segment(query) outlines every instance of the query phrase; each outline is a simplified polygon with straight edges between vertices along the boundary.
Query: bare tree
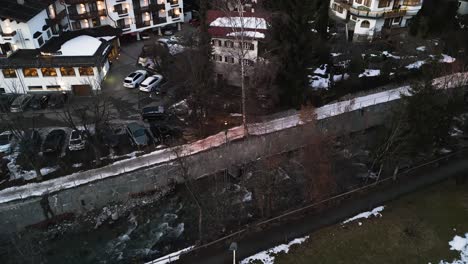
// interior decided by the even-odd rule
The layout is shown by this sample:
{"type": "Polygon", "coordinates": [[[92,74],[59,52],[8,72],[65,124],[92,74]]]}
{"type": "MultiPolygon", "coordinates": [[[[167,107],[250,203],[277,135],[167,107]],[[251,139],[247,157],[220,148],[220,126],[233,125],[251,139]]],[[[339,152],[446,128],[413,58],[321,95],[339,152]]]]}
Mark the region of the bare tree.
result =
{"type": "Polygon", "coordinates": [[[184,157],[184,145],[179,147],[173,148],[173,153],[176,157],[176,161],[180,167],[182,179],[184,185],[189,194],[196,206],[198,211],[198,241],[202,244],[203,238],[203,212],[204,212],[199,196],[195,193],[193,184],[195,180],[190,177],[188,166],[184,157]]]}
{"type": "Polygon", "coordinates": [[[26,160],[29,165],[33,168],[36,174],[37,179],[40,181],[42,180],[43,176],[40,169],[41,160],[38,154],[40,151],[40,145],[37,145],[32,138],[32,134],[35,129],[35,120],[33,117],[29,123],[28,120],[22,113],[9,113],[5,115],[0,115],[0,119],[2,123],[14,136],[17,140],[19,144],[19,148],[20,152],[26,160]]]}
{"type": "Polygon", "coordinates": [[[220,20],[219,26],[230,28],[231,32],[227,34],[227,37],[234,40],[232,46],[227,53],[237,60],[238,64],[238,71],[240,76],[242,115],[242,121],[246,135],[248,135],[247,116],[246,110],[247,100],[247,93],[248,83],[246,83],[247,72],[253,65],[258,58],[256,57],[252,57],[252,49],[258,48],[258,39],[266,36],[258,30],[266,30],[266,19],[254,15],[246,17],[244,7],[245,1],[239,0],[228,0],[226,1],[216,1],[213,5],[216,9],[221,10],[226,16],[220,20]]]}
{"type": "MultiPolygon", "coordinates": [[[[75,130],[82,131],[86,140],[93,150],[96,161],[96,165],[101,165],[102,150],[101,152],[103,131],[108,123],[112,114],[111,104],[108,98],[97,91],[89,97],[86,105],[76,104],[67,104],[62,112],[57,112],[57,114],[71,129],[75,130]]],[[[87,84],[92,84],[100,90],[100,83],[94,80],[90,80],[87,84]]]]}

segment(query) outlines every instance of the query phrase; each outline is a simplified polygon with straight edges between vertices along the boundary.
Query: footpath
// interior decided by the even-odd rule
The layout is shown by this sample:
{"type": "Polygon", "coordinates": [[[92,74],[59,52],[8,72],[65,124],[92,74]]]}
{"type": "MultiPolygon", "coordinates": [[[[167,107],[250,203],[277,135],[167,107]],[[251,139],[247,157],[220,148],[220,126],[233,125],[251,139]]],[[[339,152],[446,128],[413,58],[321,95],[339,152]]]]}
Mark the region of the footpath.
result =
{"type": "Polygon", "coordinates": [[[349,199],[342,201],[340,205],[319,213],[311,213],[304,215],[298,215],[294,218],[291,217],[283,222],[277,222],[270,225],[268,229],[256,232],[246,232],[241,236],[230,239],[202,249],[196,250],[180,256],[180,259],[176,263],[189,263],[210,264],[233,263],[232,257],[232,253],[229,249],[230,242],[236,241],[238,245],[238,249],[236,252],[238,262],[243,259],[262,251],[273,247],[283,243],[287,243],[295,238],[306,236],[321,228],[338,223],[349,217],[357,214],[363,211],[367,211],[383,204],[396,198],[409,193],[456,176],[466,176],[468,173],[468,156],[466,152],[462,152],[462,154],[452,158],[444,164],[432,164],[417,169],[388,185],[384,185],[373,190],[363,197],[349,199]]]}

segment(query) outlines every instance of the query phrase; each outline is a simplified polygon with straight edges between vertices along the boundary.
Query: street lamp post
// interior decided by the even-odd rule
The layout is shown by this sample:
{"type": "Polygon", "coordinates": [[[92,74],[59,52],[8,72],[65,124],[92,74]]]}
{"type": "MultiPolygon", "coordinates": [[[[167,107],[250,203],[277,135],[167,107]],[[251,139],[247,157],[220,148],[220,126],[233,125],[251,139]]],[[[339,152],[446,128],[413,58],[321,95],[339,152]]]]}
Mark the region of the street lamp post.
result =
{"type": "Polygon", "coordinates": [[[233,251],[233,264],[236,264],[236,251],[238,246],[236,242],[232,242],[230,245],[229,250],[232,251],[233,251]]]}
{"type": "Polygon", "coordinates": [[[228,132],[228,128],[227,125],[228,127],[228,122],[226,121],[224,121],[225,131],[225,141],[227,145],[228,141],[228,137],[227,136],[228,132]]]}

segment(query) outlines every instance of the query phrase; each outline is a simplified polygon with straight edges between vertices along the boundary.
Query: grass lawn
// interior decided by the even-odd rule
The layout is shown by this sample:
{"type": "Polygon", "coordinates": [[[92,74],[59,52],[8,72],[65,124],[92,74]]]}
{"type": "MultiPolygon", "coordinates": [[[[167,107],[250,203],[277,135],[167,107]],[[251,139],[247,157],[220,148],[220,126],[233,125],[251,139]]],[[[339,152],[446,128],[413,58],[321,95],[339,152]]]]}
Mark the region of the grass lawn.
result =
{"type": "Polygon", "coordinates": [[[368,264],[383,263],[438,263],[442,260],[452,260],[459,257],[459,252],[450,250],[448,243],[456,235],[464,236],[468,231],[468,185],[456,186],[453,181],[447,181],[388,203],[382,213],[383,217],[379,218],[360,219],[345,225],[340,224],[328,227],[311,234],[309,239],[301,245],[292,246],[289,254],[280,254],[276,257],[275,264],[350,263],[368,264]],[[360,227],[357,222],[363,223],[360,227]]]}

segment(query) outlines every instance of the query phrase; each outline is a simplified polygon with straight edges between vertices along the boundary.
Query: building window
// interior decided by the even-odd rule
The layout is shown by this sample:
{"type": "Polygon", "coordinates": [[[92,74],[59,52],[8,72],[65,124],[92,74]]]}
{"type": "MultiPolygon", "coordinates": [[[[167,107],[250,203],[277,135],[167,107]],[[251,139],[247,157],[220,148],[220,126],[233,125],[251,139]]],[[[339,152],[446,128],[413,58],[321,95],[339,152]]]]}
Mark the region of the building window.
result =
{"type": "Polygon", "coordinates": [[[79,67],[79,72],[80,76],[94,76],[94,72],[92,67],[79,67]]]}
{"type": "Polygon", "coordinates": [[[419,6],[421,4],[421,0],[404,0],[403,5],[410,6],[419,6]]]}
{"type": "Polygon", "coordinates": [[[358,4],[362,4],[362,0],[356,0],[354,1],[358,4]]]}
{"type": "Polygon", "coordinates": [[[249,66],[253,66],[254,65],[254,61],[253,60],[245,59],[243,60],[244,64],[244,65],[249,66]]]}
{"type": "Polygon", "coordinates": [[[49,90],[60,90],[61,88],[61,86],[59,85],[48,85],[45,87],[49,90]]]}
{"type": "Polygon", "coordinates": [[[400,24],[401,20],[402,22],[402,17],[398,17],[393,19],[393,24],[400,24]]]}
{"type": "Polygon", "coordinates": [[[382,8],[389,7],[391,2],[391,0],[380,0],[378,6],[378,8],[382,8]]]}
{"type": "MultiPolygon", "coordinates": [[[[242,44],[243,49],[252,50],[254,50],[254,44],[252,43],[247,42],[243,42],[243,46],[242,44]]],[[[241,46],[241,43],[239,43],[239,46],[241,46]]]]}
{"type": "Polygon", "coordinates": [[[361,28],[370,28],[370,22],[367,20],[365,20],[361,22],[361,28]]]}
{"type": "Polygon", "coordinates": [[[217,54],[214,54],[213,56],[213,60],[216,61],[222,62],[223,61],[223,57],[217,54]]]}
{"type": "Polygon", "coordinates": [[[76,75],[75,72],[74,68],[70,67],[61,67],[60,70],[62,76],[74,76],[76,75]]]}
{"type": "Polygon", "coordinates": [[[338,5],[334,3],[333,2],[332,9],[333,10],[339,13],[343,13],[343,7],[340,5],[338,5]]]}
{"type": "Polygon", "coordinates": [[[45,76],[49,77],[53,76],[51,77],[57,76],[57,72],[55,68],[41,68],[42,75],[45,76]]]}
{"type": "Polygon", "coordinates": [[[72,28],[75,29],[81,29],[81,23],[79,21],[75,21],[73,22],[72,23],[72,28]]]}
{"type": "Polygon", "coordinates": [[[230,63],[234,63],[234,57],[226,56],[225,58],[225,62],[230,63]]]}
{"type": "Polygon", "coordinates": [[[364,0],[364,5],[368,7],[372,6],[371,5],[371,0],[364,0]]]}
{"type": "Polygon", "coordinates": [[[2,71],[5,78],[15,78],[17,77],[15,69],[3,69],[2,71]]]}
{"type": "Polygon", "coordinates": [[[42,35],[41,37],[37,38],[37,43],[38,41],[39,46],[41,46],[45,43],[44,42],[42,35]]]}
{"type": "Polygon", "coordinates": [[[39,90],[43,90],[43,87],[41,86],[28,86],[28,88],[30,91],[39,90]]]}
{"type": "Polygon", "coordinates": [[[24,68],[23,71],[23,75],[26,77],[38,77],[38,72],[36,68],[24,68]]]}
{"type": "Polygon", "coordinates": [[[225,47],[232,48],[234,47],[234,43],[235,42],[231,41],[227,40],[229,41],[225,41],[225,47]]]}
{"type": "Polygon", "coordinates": [[[49,30],[47,30],[47,35],[50,40],[51,37],[51,31],[49,30]]]}

